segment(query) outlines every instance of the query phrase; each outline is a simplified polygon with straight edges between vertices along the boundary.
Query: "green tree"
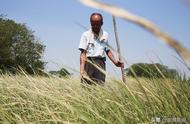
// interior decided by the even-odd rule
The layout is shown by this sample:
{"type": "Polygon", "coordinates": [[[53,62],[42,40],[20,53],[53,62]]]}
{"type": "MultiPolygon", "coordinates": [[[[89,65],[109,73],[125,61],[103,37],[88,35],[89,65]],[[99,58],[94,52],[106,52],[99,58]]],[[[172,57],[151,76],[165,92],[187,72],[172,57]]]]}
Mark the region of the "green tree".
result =
{"type": "Polygon", "coordinates": [[[0,69],[2,72],[6,72],[6,71],[14,73],[19,69],[17,68],[22,68],[22,69],[30,74],[33,74],[39,72],[39,70],[43,70],[46,63],[41,60],[43,53],[45,49],[45,46],[34,36],[33,31],[29,30],[25,24],[16,23],[15,21],[6,18],[2,16],[0,16],[0,69]]]}
{"type": "Polygon", "coordinates": [[[170,78],[174,78],[178,76],[178,74],[176,70],[174,69],[169,69],[167,66],[159,64],[159,63],[152,64],[144,63],[136,63],[138,64],[134,64],[130,66],[130,67],[125,70],[126,71],[126,75],[131,76],[135,77],[133,76],[135,76],[134,74],[135,72],[136,76],[141,77],[152,78],[156,77],[158,78],[165,77],[170,78]]]}

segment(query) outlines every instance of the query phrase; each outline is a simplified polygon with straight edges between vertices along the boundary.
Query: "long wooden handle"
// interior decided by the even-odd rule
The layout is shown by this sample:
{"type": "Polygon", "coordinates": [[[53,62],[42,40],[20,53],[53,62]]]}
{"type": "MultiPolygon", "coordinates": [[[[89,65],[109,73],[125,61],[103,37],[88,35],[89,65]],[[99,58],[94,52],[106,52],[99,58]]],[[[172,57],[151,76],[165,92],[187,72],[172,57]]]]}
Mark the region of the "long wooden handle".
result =
{"type": "MultiPolygon", "coordinates": [[[[119,56],[119,61],[122,61],[121,52],[120,48],[119,39],[117,31],[116,21],[114,16],[112,16],[113,18],[113,23],[115,38],[117,47],[117,51],[119,55],[118,58],[119,56]]],[[[125,84],[126,82],[125,75],[124,68],[121,67],[122,79],[125,84]]]]}

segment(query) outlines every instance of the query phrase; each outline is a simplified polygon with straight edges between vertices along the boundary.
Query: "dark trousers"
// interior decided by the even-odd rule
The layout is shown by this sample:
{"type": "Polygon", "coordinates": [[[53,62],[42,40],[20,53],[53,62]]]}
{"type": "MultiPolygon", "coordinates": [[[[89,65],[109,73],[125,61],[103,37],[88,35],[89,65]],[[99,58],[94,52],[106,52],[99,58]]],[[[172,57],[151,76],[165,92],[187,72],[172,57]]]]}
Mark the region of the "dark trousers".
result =
{"type": "Polygon", "coordinates": [[[106,66],[105,64],[106,58],[102,58],[88,57],[86,62],[85,65],[85,71],[88,77],[88,78],[83,77],[82,80],[82,82],[89,84],[104,84],[105,82],[105,74],[106,66]],[[90,80],[88,79],[89,77],[90,79],[90,80]]]}

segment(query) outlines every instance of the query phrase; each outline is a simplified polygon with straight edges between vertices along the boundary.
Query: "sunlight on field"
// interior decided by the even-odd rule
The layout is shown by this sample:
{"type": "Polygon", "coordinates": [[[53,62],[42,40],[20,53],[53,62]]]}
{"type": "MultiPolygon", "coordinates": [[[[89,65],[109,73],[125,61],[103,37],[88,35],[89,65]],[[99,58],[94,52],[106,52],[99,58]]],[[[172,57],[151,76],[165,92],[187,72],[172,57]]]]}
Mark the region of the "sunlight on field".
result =
{"type": "Polygon", "coordinates": [[[100,124],[105,123],[111,124],[116,123],[120,124],[145,123],[151,123],[156,120],[153,118],[179,118],[183,121],[190,122],[190,82],[187,81],[166,79],[149,79],[141,78],[141,79],[127,78],[127,85],[117,80],[109,79],[104,86],[92,86],[80,85],[80,78],[70,78],[48,77],[36,77],[19,75],[15,76],[2,75],[0,78],[0,123],[69,123],[87,123],[91,124],[94,123],[100,124]]]}

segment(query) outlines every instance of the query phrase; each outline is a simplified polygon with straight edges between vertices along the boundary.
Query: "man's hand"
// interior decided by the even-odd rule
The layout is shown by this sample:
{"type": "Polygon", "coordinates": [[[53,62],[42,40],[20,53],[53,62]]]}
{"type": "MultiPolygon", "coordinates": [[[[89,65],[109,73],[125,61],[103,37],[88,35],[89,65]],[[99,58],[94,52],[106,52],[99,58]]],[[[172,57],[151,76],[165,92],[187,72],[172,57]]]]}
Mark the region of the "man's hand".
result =
{"type": "Polygon", "coordinates": [[[120,61],[117,61],[113,63],[118,67],[124,68],[124,63],[120,61]]]}
{"type": "Polygon", "coordinates": [[[80,71],[80,75],[82,78],[85,74],[85,71],[80,71]]]}
{"type": "Polygon", "coordinates": [[[106,52],[109,58],[117,67],[121,67],[124,68],[124,63],[120,61],[117,61],[114,57],[110,49],[108,52],[106,52]]]}
{"type": "Polygon", "coordinates": [[[80,59],[80,76],[83,77],[85,73],[85,67],[86,55],[86,51],[85,50],[81,50],[80,59]]]}

